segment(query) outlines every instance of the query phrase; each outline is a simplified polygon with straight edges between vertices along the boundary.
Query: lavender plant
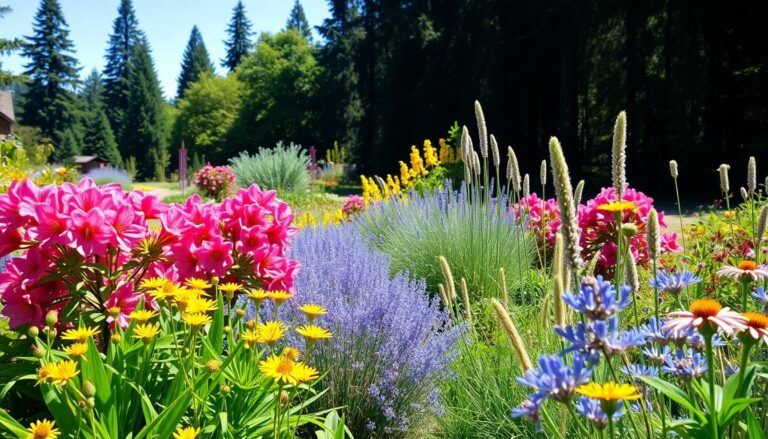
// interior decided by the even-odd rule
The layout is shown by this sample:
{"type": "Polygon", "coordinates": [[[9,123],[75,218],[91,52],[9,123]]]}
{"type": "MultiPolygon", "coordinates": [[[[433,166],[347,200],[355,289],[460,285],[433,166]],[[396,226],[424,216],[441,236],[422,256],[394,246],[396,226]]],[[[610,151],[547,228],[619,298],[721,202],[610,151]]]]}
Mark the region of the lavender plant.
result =
{"type": "Polygon", "coordinates": [[[117,183],[125,190],[130,190],[132,186],[132,179],[128,172],[124,170],[110,166],[96,168],[91,170],[82,176],[85,178],[91,178],[96,184],[100,185],[112,183],[117,183]]]}
{"type": "Polygon", "coordinates": [[[441,311],[438,302],[428,298],[423,280],[414,280],[405,272],[393,274],[389,256],[369,246],[352,225],[308,230],[296,239],[292,257],[302,262],[303,267],[296,281],[297,299],[280,307],[281,315],[292,317],[299,322],[305,319],[298,308],[301,304],[314,303],[323,306],[329,313],[318,320],[335,335],[328,343],[315,346],[311,354],[313,363],[329,372],[322,382],[329,390],[318,399],[319,406],[346,407],[345,421],[355,437],[379,437],[396,438],[411,435],[425,425],[424,421],[438,412],[438,384],[455,355],[455,342],[459,334],[459,326],[451,324],[447,312],[441,311]]]}

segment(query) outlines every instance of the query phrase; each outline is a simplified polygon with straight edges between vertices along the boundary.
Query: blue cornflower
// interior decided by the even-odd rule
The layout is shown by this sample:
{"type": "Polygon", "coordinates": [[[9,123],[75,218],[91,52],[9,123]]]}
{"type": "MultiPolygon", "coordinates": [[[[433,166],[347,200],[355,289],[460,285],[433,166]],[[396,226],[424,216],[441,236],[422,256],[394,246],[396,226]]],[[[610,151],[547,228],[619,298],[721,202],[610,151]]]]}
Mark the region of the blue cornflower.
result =
{"type": "Polygon", "coordinates": [[[739,366],[734,364],[727,364],[723,372],[726,378],[727,378],[738,373],[739,369],[739,366]]]}
{"type": "Polygon", "coordinates": [[[756,290],[750,295],[763,305],[764,309],[764,313],[768,313],[768,291],[762,286],[758,286],[756,290]]]}
{"type": "Polygon", "coordinates": [[[701,353],[688,350],[678,349],[675,357],[668,357],[664,366],[660,367],[662,371],[669,374],[678,376],[685,381],[689,381],[694,378],[698,378],[704,375],[707,370],[707,364],[706,359],[701,353]]]}
{"type": "Polygon", "coordinates": [[[569,292],[563,295],[563,301],[570,305],[573,309],[579,312],[591,320],[604,320],[616,314],[623,309],[630,305],[631,301],[630,297],[631,289],[627,286],[622,286],[618,297],[615,289],[612,283],[603,280],[602,276],[595,277],[586,277],[582,279],[579,293],[569,292]]]}
{"type": "Polygon", "coordinates": [[[642,325],[639,327],[640,331],[644,334],[648,343],[656,343],[663,346],[670,343],[671,331],[662,327],[665,322],[657,320],[656,317],[651,317],[647,324],[642,325]]]}
{"type": "Polygon", "coordinates": [[[543,398],[548,398],[559,402],[568,403],[577,387],[590,381],[591,370],[585,364],[585,360],[579,355],[574,355],[573,368],[564,363],[562,358],[552,355],[544,355],[539,357],[539,368],[525,372],[523,377],[518,377],[517,381],[521,384],[531,387],[537,390],[536,394],[543,398]]]}
{"type": "Polygon", "coordinates": [[[658,368],[652,366],[648,366],[640,364],[631,364],[628,366],[623,366],[621,370],[624,374],[629,375],[635,380],[639,377],[658,377],[659,372],[658,368]]]}
{"type": "Polygon", "coordinates": [[[512,410],[511,415],[514,418],[521,417],[535,424],[537,431],[542,431],[541,422],[541,416],[540,412],[542,403],[544,399],[535,394],[525,400],[521,404],[512,410]]]}
{"type": "MultiPolygon", "coordinates": [[[[606,428],[608,424],[608,417],[602,409],[600,403],[600,401],[583,396],[576,402],[575,407],[576,411],[587,418],[594,427],[599,430],[602,430],[606,428]]],[[[623,407],[623,401],[618,401],[616,411],[612,414],[613,421],[617,420],[623,416],[622,405],[623,407]]]]}
{"type": "MultiPolygon", "coordinates": [[[[687,332],[688,332],[687,340],[687,344],[693,349],[700,352],[704,350],[706,346],[704,337],[697,331],[692,328],[688,328],[687,332]]],[[[712,338],[712,347],[722,347],[726,345],[725,341],[723,339],[719,334],[715,333],[712,338]]],[[[738,343],[738,338],[733,341],[738,343]]]]}
{"type": "Polygon", "coordinates": [[[618,319],[614,316],[606,320],[599,320],[587,323],[581,322],[574,326],[569,326],[565,328],[555,328],[557,333],[572,344],[559,354],[564,355],[570,352],[577,352],[584,356],[587,361],[593,364],[599,362],[601,352],[610,357],[624,352],[628,347],[644,345],[646,339],[644,334],[635,328],[625,331],[618,331],[618,319]]]}
{"type": "Polygon", "coordinates": [[[679,294],[685,287],[699,283],[703,279],[687,271],[673,273],[659,272],[656,277],[649,281],[651,287],[674,294],[679,294]]]}
{"type": "Polygon", "coordinates": [[[665,346],[658,348],[655,346],[651,346],[643,350],[642,353],[653,363],[657,365],[665,364],[672,354],[671,348],[669,346],[665,346]]]}

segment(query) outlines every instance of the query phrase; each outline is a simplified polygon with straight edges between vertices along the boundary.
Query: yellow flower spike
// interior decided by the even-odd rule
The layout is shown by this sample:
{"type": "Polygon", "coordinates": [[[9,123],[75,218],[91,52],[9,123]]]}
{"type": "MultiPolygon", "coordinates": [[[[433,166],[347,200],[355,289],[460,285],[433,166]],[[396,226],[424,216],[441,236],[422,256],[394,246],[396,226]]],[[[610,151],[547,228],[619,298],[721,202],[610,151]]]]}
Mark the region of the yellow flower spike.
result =
{"type": "Polygon", "coordinates": [[[56,422],[44,419],[31,423],[29,428],[27,430],[29,434],[25,437],[28,439],[56,439],[60,435],[60,431],[54,427],[56,422]]]}
{"type": "Polygon", "coordinates": [[[445,139],[441,138],[438,140],[439,146],[439,161],[443,164],[447,164],[451,163],[451,153],[450,149],[447,145],[445,139]]]}
{"type": "Polygon", "coordinates": [[[75,329],[70,329],[65,331],[62,336],[62,339],[81,342],[84,342],[88,339],[100,333],[96,328],[82,327],[75,329]]]}
{"type": "Polygon", "coordinates": [[[64,353],[73,358],[79,358],[83,356],[87,353],[88,348],[86,344],[82,342],[78,342],[64,348],[63,349],[64,353]]]}
{"type": "Polygon", "coordinates": [[[307,316],[310,322],[314,321],[314,319],[322,315],[327,314],[327,310],[321,306],[314,304],[304,304],[298,308],[307,316]]]}
{"type": "Polygon", "coordinates": [[[192,277],[185,280],[184,284],[188,287],[194,289],[198,289],[205,290],[211,288],[212,284],[210,282],[203,279],[197,278],[192,277]]]}
{"type": "Polygon", "coordinates": [[[210,324],[212,320],[210,316],[206,314],[199,312],[194,313],[184,313],[182,317],[183,322],[189,325],[194,328],[199,328],[204,326],[210,324]]]}
{"type": "Polygon", "coordinates": [[[156,311],[143,309],[141,310],[134,310],[130,315],[131,319],[139,323],[145,323],[158,315],[156,311]]]}
{"type": "Polygon", "coordinates": [[[77,365],[74,361],[68,360],[63,360],[54,364],[54,367],[50,368],[46,381],[60,386],[64,386],[68,384],[70,380],[71,380],[78,375],[77,365]]]}
{"type": "Polygon", "coordinates": [[[303,336],[307,341],[312,342],[323,339],[327,339],[332,337],[332,333],[325,329],[318,326],[311,324],[299,326],[296,330],[299,334],[303,336]]]}
{"type": "Polygon", "coordinates": [[[147,343],[158,334],[160,330],[158,324],[138,324],[134,329],[134,333],[133,338],[140,339],[142,342],[147,343]]]}
{"type": "Polygon", "coordinates": [[[438,158],[436,149],[432,145],[430,140],[426,139],[423,144],[424,158],[425,163],[427,168],[434,167],[438,166],[440,163],[438,158]]]}
{"type": "Polygon", "coordinates": [[[329,212],[325,211],[323,214],[322,221],[324,226],[328,226],[331,225],[331,216],[329,212]]]}
{"type": "Polygon", "coordinates": [[[200,432],[200,428],[188,427],[183,428],[179,426],[176,431],[172,434],[174,439],[196,439],[200,432]]]}
{"type": "Polygon", "coordinates": [[[146,290],[153,290],[157,289],[162,288],[170,282],[166,279],[161,277],[149,277],[151,278],[146,278],[141,281],[139,285],[140,288],[146,290]]]}
{"type": "Polygon", "coordinates": [[[227,293],[233,294],[233,293],[237,292],[243,288],[242,285],[235,283],[225,283],[219,285],[219,289],[224,292],[227,293]]]}

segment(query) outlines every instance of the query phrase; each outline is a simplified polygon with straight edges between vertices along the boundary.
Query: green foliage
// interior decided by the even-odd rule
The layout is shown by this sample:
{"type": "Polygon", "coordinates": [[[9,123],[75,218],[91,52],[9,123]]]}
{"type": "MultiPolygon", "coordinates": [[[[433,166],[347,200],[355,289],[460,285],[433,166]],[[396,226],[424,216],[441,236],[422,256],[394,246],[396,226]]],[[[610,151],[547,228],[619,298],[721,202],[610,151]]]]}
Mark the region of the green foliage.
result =
{"type": "Polygon", "coordinates": [[[130,156],[126,159],[125,166],[126,170],[129,175],[132,179],[135,179],[138,173],[137,166],[136,158],[134,156],[130,156]]]}
{"type": "Polygon", "coordinates": [[[244,151],[238,156],[230,160],[230,166],[237,176],[238,184],[243,188],[257,183],[262,189],[274,189],[280,192],[304,192],[309,186],[310,179],[307,169],[309,162],[309,157],[306,151],[299,145],[292,143],[285,147],[281,141],[273,148],[260,148],[253,156],[244,151]]]}
{"type": "Polygon", "coordinates": [[[304,144],[316,141],[318,130],[316,124],[317,109],[316,108],[317,78],[321,69],[315,58],[314,49],[304,37],[295,29],[289,29],[274,35],[263,34],[254,53],[246,58],[238,70],[238,75],[245,85],[245,94],[239,123],[239,127],[252,144],[262,144],[281,138],[289,138],[304,144]]]}
{"type": "Polygon", "coordinates": [[[213,163],[223,163],[232,153],[231,131],[237,119],[242,102],[244,87],[235,74],[225,77],[216,77],[206,74],[187,89],[183,97],[177,104],[178,112],[173,129],[173,145],[180,145],[183,140],[190,151],[192,157],[203,155],[213,163]]]}
{"type": "Polygon", "coordinates": [[[178,78],[177,98],[182,98],[189,86],[195,82],[202,76],[206,74],[213,74],[214,68],[200,32],[195,24],[192,29],[183,57],[181,68],[181,72],[178,78]]]}
{"type": "Polygon", "coordinates": [[[311,29],[306,17],[303,7],[300,2],[300,0],[295,0],[294,4],[286,23],[286,29],[296,29],[303,37],[309,41],[311,41],[311,29]]]}
{"type": "Polygon", "coordinates": [[[136,157],[138,175],[139,179],[149,179],[158,177],[164,174],[170,159],[167,149],[167,131],[165,105],[148,46],[142,41],[134,47],[133,59],[129,66],[128,79],[129,105],[125,121],[131,129],[125,133],[124,140],[129,147],[130,153],[136,157]]]}
{"type": "Polygon", "coordinates": [[[84,131],[83,146],[83,154],[99,156],[109,161],[114,167],[122,167],[122,159],[111,127],[105,111],[103,102],[104,96],[104,85],[98,72],[94,69],[84,83],[82,97],[86,105],[86,111],[83,118],[84,131]]]}
{"type": "Polygon", "coordinates": [[[227,29],[228,38],[225,42],[227,52],[225,59],[222,60],[222,66],[229,68],[230,72],[234,71],[240,64],[245,56],[249,53],[252,45],[250,38],[252,34],[251,28],[251,24],[246,15],[245,9],[241,0],[239,0],[234,9],[232,18],[227,29]]]}

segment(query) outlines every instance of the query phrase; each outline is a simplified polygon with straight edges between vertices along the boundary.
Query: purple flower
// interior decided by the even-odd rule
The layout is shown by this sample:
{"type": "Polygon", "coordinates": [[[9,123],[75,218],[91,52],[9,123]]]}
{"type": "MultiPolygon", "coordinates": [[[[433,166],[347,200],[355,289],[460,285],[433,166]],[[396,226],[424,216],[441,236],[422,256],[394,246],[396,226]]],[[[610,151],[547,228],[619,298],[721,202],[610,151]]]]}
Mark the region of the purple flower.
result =
{"type": "Polygon", "coordinates": [[[651,287],[674,294],[678,294],[685,288],[703,281],[701,278],[687,271],[673,273],[659,272],[656,277],[649,281],[651,287]]]}
{"type": "Polygon", "coordinates": [[[539,397],[532,396],[531,398],[525,400],[517,407],[512,410],[511,415],[514,418],[522,417],[524,419],[535,424],[538,432],[542,431],[541,422],[541,416],[540,412],[543,399],[539,397]]]}
{"type": "MultiPolygon", "coordinates": [[[[600,401],[582,396],[576,403],[575,406],[576,411],[586,417],[595,428],[599,430],[602,430],[606,428],[608,424],[608,418],[601,408],[600,401]]],[[[612,415],[613,421],[617,420],[623,416],[622,405],[623,407],[623,401],[619,401],[616,410],[612,415]]]]}
{"type": "Polygon", "coordinates": [[[612,283],[603,280],[602,276],[595,277],[586,277],[582,279],[579,293],[569,292],[563,295],[563,301],[570,305],[572,308],[591,320],[606,320],[628,306],[631,302],[630,296],[631,290],[628,286],[622,286],[620,293],[617,298],[615,289],[612,283]]]}
{"type": "Polygon", "coordinates": [[[574,356],[574,363],[573,367],[566,365],[561,357],[550,355],[539,356],[539,368],[525,372],[523,377],[516,378],[519,383],[536,389],[536,395],[542,398],[547,398],[567,404],[571,399],[576,388],[590,381],[591,370],[585,364],[584,359],[578,355],[574,356]]]}
{"type": "MultiPolygon", "coordinates": [[[[334,338],[315,344],[309,363],[326,373],[325,386],[333,382],[334,388],[324,394],[318,402],[323,407],[346,406],[353,400],[357,408],[348,414],[346,421],[355,436],[370,437],[373,430],[377,437],[386,429],[396,434],[404,423],[418,423],[438,409],[435,404],[438,379],[446,375],[448,367],[456,355],[456,343],[461,328],[452,325],[448,314],[440,309],[438,301],[429,299],[424,281],[412,279],[407,273],[391,273],[390,257],[369,245],[353,225],[305,230],[295,239],[291,257],[303,263],[296,280],[296,296],[280,306],[280,318],[295,325],[306,323],[306,319],[298,307],[307,303],[319,304],[329,311],[314,322],[332,331],[334,338]],[[368,429],[370,422],[374,430],[368,429]]],[[[302,347],[303,341],[293,333],[287,342],[302,347]]],[[[250,318],[254,313],[252,306],[248,311],[250,318]]]]}
{"type": "Polygon", "coordinates": [[[635,328],[623,331],[618,331],[618,321],[615,316],[605,320],[598,320],[586,323],[580,322],[573,326],[569,326],[565,328],[556,327],[555,332],[572,344],[562,351],[561,356],[571,352],[577,352],[585,357],[590,363],[595,364],[599,362],[601,353],[609,357],[623,353],[630,347],[643,345],[646,341],[645,335],[639,330],[635,328]]]}
{"type": "Polygon", "coordinates": [[[640,377],[658,377],[659,371],[656,367],[643,365],[639,364],[631,364],[628,366],[623,366],[621,370],[624,374],[631,376],[633,380],[637,380],[639,376],[640,377]]]}
{"type": "Polygon", "coordinates": [[[671,348],[668,346],[664,346],[658,349],[655,345],[642,350],[642,352],[652,363],[657,365],[661,365],[665,364],[672,354],[671,348]]]}
{"type": "Polygon", "coordinates": [[[707,370],[707,364],[706,360],[701,353],[688,350],[678,349],[674,357],[668,357],[664,366],[661,367],[661,370],[666,373],[677,376],[686,381],[703,376],[707,370]]]}

